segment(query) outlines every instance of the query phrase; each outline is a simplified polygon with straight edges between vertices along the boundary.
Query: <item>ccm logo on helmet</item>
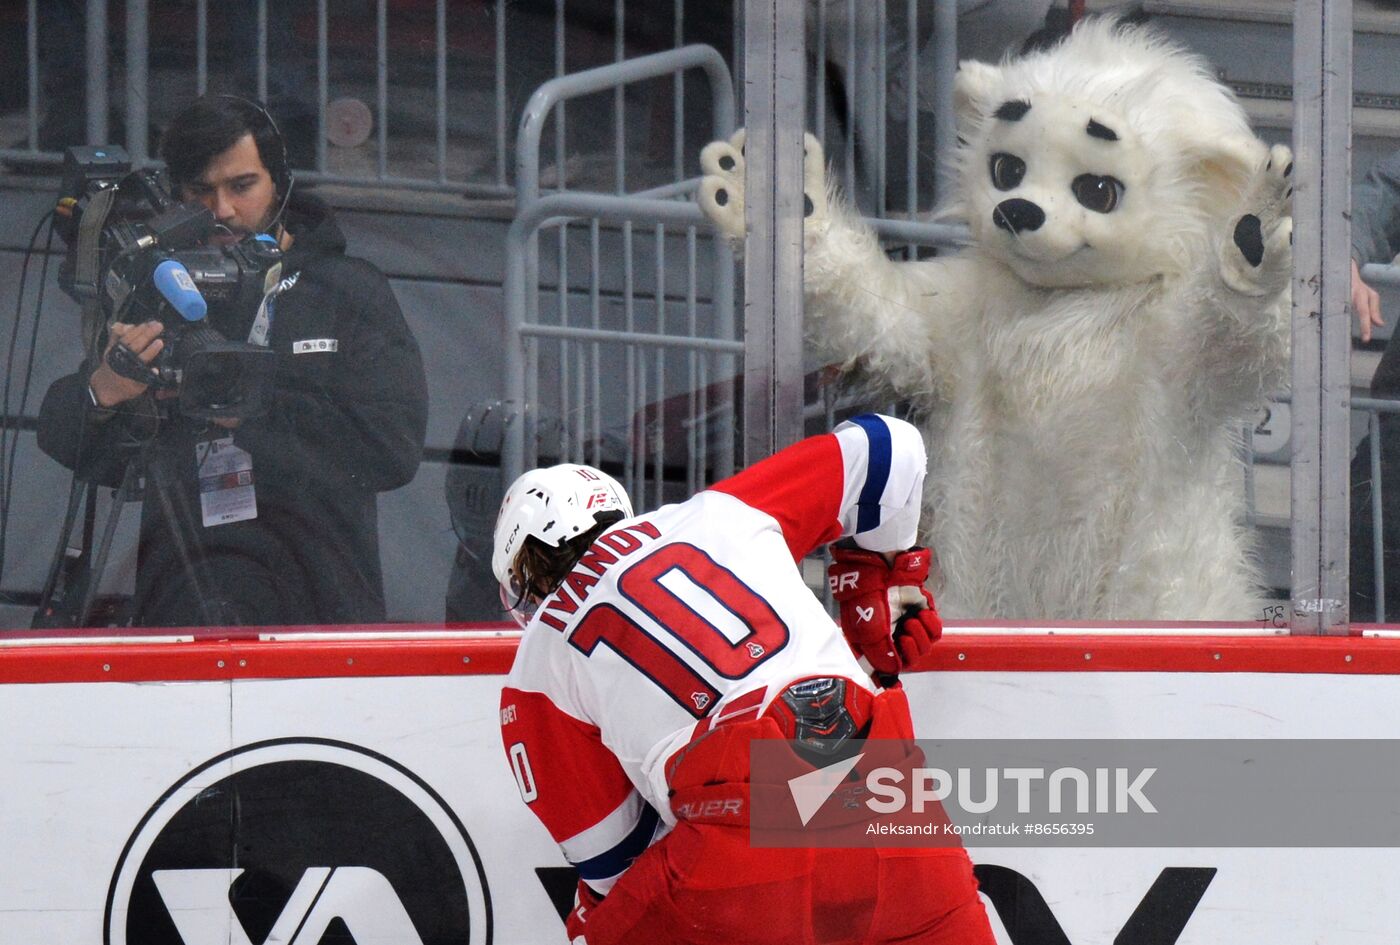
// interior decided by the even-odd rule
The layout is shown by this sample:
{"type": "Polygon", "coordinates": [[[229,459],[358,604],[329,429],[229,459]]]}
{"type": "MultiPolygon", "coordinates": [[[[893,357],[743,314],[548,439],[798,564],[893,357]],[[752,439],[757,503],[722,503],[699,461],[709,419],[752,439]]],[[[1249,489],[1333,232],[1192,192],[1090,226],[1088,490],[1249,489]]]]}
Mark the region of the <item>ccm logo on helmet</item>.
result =
{"type": "Polygon", "coordinates": [[[521,526],[518,522],[511,532],[504,545],[507,555],[513,551],[517,537],[519,536],[521,526]]]}

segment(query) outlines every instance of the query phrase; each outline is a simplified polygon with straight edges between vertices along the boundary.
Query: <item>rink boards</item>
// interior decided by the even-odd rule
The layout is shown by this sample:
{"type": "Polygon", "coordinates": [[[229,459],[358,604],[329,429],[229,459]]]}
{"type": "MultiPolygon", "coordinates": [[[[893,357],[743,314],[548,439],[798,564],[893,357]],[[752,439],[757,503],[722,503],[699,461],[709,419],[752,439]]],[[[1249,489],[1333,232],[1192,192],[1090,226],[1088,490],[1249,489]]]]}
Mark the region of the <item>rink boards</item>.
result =
{"type": "MultiPolygon", "coordinates": [[[[146,641],[78,639],[0,647],[0,838],[0,945],[81,942],[201,945],[336,941],[526,945],[564,941],[558,906],[573,884],[560,852],[522,804],[498,737],[498,693],[516,643],[509,634],[424,631],[405,638],[343,632],[337,639],[281,632],[280,639],[146,641]]],[[[948,634],[927,670],[905,677],[921,738],[1329,739],[1393,737],[1400,714],[1400,644],[1389,639],[1023,634],[1002,631],[948,634]]],[[[1400,926],[1400,849],[1314,849],[973,847],[1002,945],[1202,945],[1295,942],[1393,943],[1400,926]]]]}

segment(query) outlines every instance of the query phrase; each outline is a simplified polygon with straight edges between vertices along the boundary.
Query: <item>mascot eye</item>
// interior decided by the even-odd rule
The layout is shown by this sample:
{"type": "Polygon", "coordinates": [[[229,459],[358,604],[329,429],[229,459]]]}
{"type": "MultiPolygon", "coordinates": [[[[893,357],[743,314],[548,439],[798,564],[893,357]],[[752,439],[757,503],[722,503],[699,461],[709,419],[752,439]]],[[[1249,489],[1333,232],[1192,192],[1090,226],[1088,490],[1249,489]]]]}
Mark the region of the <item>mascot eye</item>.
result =
{"type": "Polygon", "coordinates": [[[1025,161],[1009,153],[1000,152],[992,155],[990,162],[990,170],[992,182],[997,189],[1003,191],[1009,190],[1017,186],[1023,179],[1026,169],[1025,161]]]}
{"type": "Polygon", "coordinates": [[[1114,210],[1118,204],[1125,189],[1123,184],[1114,177],[1084,174],[1076,178],[1072,183],[1072,190],[1078,202],[1089,210],[1105,214],[1114,210]]]}

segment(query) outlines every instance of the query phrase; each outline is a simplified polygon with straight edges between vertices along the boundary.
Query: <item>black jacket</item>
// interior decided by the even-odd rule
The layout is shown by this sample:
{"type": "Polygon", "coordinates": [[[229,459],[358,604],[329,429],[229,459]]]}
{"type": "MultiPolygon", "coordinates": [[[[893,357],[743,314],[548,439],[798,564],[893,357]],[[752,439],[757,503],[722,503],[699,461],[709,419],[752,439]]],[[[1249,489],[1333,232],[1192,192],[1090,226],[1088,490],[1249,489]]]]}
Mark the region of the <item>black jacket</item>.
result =
{"type": "MultiPolygon", "coordinates": [[[[276,356],[274,391],[267,414],[244,421],[233,433],[234,443],[251,455],[257,507],[255,519],[207,527],[202,522],[195,452],[199,442],[229,435],[226,430],[178,415],[171,400],[165,418],[153,423],[155,404],[147,394],[110,416],[91,407],[87,391],[88,368],[53,383],[41,407],[38,438],[42,450],[89,480],[116,485],[128,460],[141,456],[145,479],[133,623],[151,626],[376,622],[386,618],[378,542],[376,494],[409,483],[419,465],[426,428],[427,392],[420,352],[384,275],[368,262],[345,255],[345,238],[324,204],[305,196],[292,199],[286,217],[295,241],[283,259],[283,281],[296,280],[276,298],[267,344],[276,356]]],[[[255,314],[210,307],[209,321],[229,340],[246,340],[255,314]]]]}

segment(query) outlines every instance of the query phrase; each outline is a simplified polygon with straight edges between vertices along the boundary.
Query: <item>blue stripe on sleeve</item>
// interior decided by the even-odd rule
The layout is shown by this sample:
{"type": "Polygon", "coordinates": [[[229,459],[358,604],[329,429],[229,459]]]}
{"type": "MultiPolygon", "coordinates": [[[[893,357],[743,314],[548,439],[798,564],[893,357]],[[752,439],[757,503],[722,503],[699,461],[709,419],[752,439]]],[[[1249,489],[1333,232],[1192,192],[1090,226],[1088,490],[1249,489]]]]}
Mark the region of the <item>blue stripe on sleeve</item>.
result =
{"type": "Polygon", "coordinates": [[[585,880],[603,880],[617,875],[627,869],[631,864],[649,845],[659,819],[657,812],[649,805],[643,804],[637,825],[618,844],[603,853],[576,864],[580,876],[585,880]]]}
{"type": "Polygon", "coordinates": [[[851,422],[861,427],[866,433],[869,445],[866,481],[857,502],[858,512],[856,528],[857,533],[874,529],[880,525],[880,501],[890,476],[892,449],[891,434],[884,421],[875,414],[864,414],[851,419],[851,422]]]}

